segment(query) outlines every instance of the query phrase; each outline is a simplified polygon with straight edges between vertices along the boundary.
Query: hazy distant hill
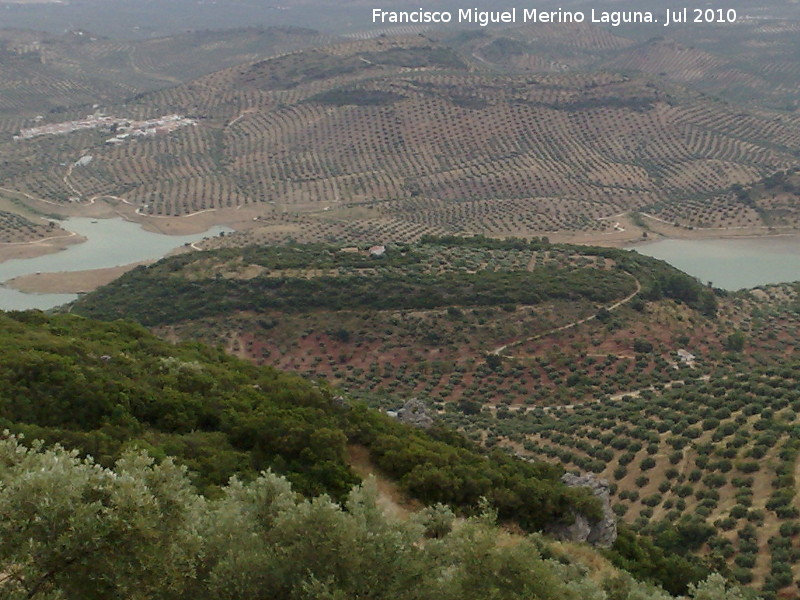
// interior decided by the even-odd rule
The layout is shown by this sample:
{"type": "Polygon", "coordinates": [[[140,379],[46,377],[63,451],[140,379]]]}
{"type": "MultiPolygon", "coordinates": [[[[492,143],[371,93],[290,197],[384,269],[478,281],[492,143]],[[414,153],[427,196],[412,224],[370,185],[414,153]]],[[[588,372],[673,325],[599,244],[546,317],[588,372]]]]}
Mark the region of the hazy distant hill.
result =
{"type": "Polygon", "coordinates": [[[0,29],[0,116],[29,117],[39,114],[62,113],[82,106],[89,111],[93,104],[107,105],[121,102],[137,94],[165,87],[171,87],[195,77],[232,65],[294,50],[332,40],[312,30],[296,28],[251,28],[183,33],[168,37],[139,41],[115,41],[81,29],[59,35],[24,30],[0,29]]]}
{"type": "MultiPolygon", "coordinates": [[[[63,2],[35,2],[31,0],[2,0],[3,19],[9,26],[40,29],[60,33],[66,29],[85,28],[118,39],[160,37],[185,31],[248,26],[295,26],[312,27],[333,34],[352,33],[380,30],[386,27],[371,23],[372,8],[390,10],[418,10],[421,4],[413,0],[402,0],[366,2],[362,0],[342,0],[335,2],[324,0],[284,0],[280,2],[235,0],[218,0],[214,2],[198,2],[194,0],[87,0],[63,2]]],[[[753,15],[759,18],[796,18],[799,11],[796,3],[777,0],[754,3],[743,0],[728,0],[722,9],[735,8],[743,15],[753,15]]],[[[598,4],[592,0],[544,0],[535,4],[540,10],[555,10],[559,8],[570,10],[598,8],[598,4]]],[[[615,0],[607,9],[612,10],[663,10],[664,4],[655,0],[615,0]]],[[[433,0],[423,5],[432,10],[458,10],[476,5],[456,0],[433,0]]],[[[495,0],[478,4],[481,10],[506,10],[515,4],[495,0]]],[[[650,28],[651,32],[662,27],[658,25],[650,28]]]]}
{"type": "Polygon", "coordinates": [[[499,31],[479,32],[474,35],[454,35],[445,37],[481,62],[510,72],[559,72],[581,70],[609,70],[628,73],[643,73],[662,81],[672,81],[719,97],[725,101],[743,103],[753,107],[793,112],[798,109],[797,97],[800,90],[800,50],[795,42],[800,26],[796,18],[748,18],[752,10],[740,9],[738,22],[716,26],[692,24],[667,28],[630,27],[605,29],[596,27],[544,26],[522,26],[499,31]]]}

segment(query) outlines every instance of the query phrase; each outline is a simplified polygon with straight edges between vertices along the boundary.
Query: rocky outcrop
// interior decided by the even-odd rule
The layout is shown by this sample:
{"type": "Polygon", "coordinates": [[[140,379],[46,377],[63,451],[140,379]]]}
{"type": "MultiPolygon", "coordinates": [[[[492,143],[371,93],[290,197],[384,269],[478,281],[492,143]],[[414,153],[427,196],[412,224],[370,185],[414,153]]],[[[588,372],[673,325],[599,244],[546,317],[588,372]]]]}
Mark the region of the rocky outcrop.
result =
{"type": "Polygon", "coordinates": [[[415,398],[407,401],[403,407],[397,413],[397,417],[400,421],[415,427],[426,429],[430,428],[434,422],[433,418],[428,414],[427,409],[424,403],[415,398]]]}
{"type": "Polygon", "coordinates": [[[562,540],[577,542],[586,542],[598,547],[607,548],[613,544],[617,537],[617,522],[616,517],[611,508],[610,497],[610,487],[606,480],[597,478],[594,474],[589,474],[578,476],[568,473],[562,476],[562,482],[571,487],[587,487],[602,502],[603,518],[597,522],[592,522],[583,514],[573,512],[574,521],[571,525],[555,524],[548,528],[548,532],[562,540]]]}

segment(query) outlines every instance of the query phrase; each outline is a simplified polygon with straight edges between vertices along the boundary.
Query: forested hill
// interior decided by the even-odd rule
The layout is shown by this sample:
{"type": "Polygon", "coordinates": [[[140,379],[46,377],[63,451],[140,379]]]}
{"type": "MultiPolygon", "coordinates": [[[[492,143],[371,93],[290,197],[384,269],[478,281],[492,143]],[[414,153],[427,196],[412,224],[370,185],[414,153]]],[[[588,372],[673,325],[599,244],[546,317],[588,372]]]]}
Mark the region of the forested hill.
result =
{"type": "Polygon", "coordinates": [[[475,510],[484,496],[504,520],[512,520],[530,531],[569,517],[573,508],[598,519],[599,507],[587,493],[566,487],[560,483],[561,468],[513,459],[500,452],[486,457],[457,435],[434,429],[429,433],[414,430],[370,409],[349,402],[322,385],[266,367],[257,367],[226,355],[221,351],[197,345],[173,345],[158,339],[137,325],[121,322],[105,324],[73,316],[48,317],[36,312],[0,313],[0,428],[77,449],[109,467],[127,448],[143,448],[156,457],[173,456],[189,468],[198,487],[211,495],[235,473],[246,479],[267,468],[284,475],[304,494],[326,493],[342,499],[359,480],[346,463],[347,444],[364,446],[377,466],[398,482],[408,495],[425,503],[444,502],[465,513],[475,510]]]}
{"type": "Polygon", "coordinates": [[[432,309],[461,306],[535,305],[554,300],[607,304],[636,293],[639,285],[642,297],[655,298],[666,296],[680,300],[710,315],[715,312],[715,294],[689,276],[659,261],[621,250],[549,244],[546,240],[498,240],[479,237],[430,237],[416,244],[397,244],[371,251],[321,244],[274,246],[254,246],[180,255],[135,270],[79,300],[72,308],[75,313],[102,319],[131,318],[151,327],[208,317],[226,317],[233,312],[278,310],[293,313],[315,310],[375,310],[432,309]]]}

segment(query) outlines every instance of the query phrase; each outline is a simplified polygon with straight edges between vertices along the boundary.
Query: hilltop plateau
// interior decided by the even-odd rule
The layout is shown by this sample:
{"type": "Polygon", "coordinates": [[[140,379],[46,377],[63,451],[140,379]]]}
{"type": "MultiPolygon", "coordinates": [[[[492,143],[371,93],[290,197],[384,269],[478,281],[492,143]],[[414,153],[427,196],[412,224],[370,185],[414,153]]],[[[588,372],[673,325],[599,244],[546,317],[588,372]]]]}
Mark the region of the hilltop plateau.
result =
{"type": "Polygon", "coordinates": [[[349,389],[401,398],[420,394],[440,405],[468,412],[487,404],[493,407],[570,404],[594,397],[619,394],[694,373],[697,378],[724,362],[726,337],[737,332],[739,317],[715,318],[718,310],[728,310],[729,298],[660,261],[622,250],[553,244],[545,240],[494,240],[487,238],[426,238],[421,243],[358,248],[328,245],[301,245],[252,247],[185,254],[133,270],[111,284],[85,296],[69,307],[72,312],[100,319],[133,318],[169,337],[206,340],[259,364],[270,364],[324,378],[349,389]],[[680,349],[702,359],[682,360],[676,354],[680,349]]]}

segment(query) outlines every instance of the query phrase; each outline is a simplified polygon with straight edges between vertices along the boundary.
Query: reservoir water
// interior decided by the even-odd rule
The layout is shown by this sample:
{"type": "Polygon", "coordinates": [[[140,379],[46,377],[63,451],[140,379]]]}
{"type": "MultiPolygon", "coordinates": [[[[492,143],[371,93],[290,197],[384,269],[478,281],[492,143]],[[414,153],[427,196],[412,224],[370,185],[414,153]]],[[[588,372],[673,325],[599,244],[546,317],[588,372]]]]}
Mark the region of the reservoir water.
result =
{"type": "MultiPolygon", "coordinates": [[[[62,251],[30,259],[14,259],[0,263],[0,283],[25,274],[88,270],[112,267],[161,258],[172,250],[185,244],[194,242],[231,230],[225,227],[216,226],[201,234],[182,236],[163,235],[146,231],[140,225],[118,218],[108,219],[72,218],[62,222],[63,227],[87,238],[86,242],[69,246],[62,251]]],[[[78,297],[74,294],[33,294],[25,293],[0,285],[0,310],[19,310],[35,308],[47,309],[72,301],[78,297]]]]}
{"type": "Polygon", "coordinates": [[[800,281],[800,237],[774,237],[770,238],[756,238],[689,240],[668,239],[632,247],[639,253],[663,260],[680,269],[700,279],[702,283],[712,282],[714,286],[728,290],[735,290],[776,283],[800,281]]]}

